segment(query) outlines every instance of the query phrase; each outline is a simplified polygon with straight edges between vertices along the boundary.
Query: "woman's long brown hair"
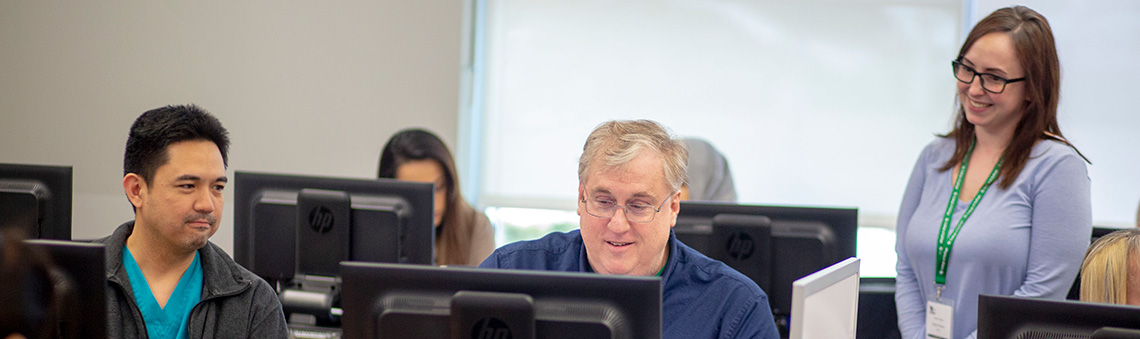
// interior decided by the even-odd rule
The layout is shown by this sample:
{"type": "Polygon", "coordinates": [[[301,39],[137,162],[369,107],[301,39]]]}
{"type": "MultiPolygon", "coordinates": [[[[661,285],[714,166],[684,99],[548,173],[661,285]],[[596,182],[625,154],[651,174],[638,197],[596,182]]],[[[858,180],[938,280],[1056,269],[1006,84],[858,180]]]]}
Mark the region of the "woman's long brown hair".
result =
{"type": "Polygon", "coordinates": [[[431,132],[421,129],[406,129],[397,133],[390,138],[381,153],[378,174],[379,178],[394,178],[398,167],[406,162],[418,160],[433,160],[439,163],[444,170],[447,206],[436,233],[435,246],[436,251],[435,264],[440,265],[468,265],[467,260],[470,254],[473,228],[478,212],[462,198],[456,168],[451,153],[441,139],[431,132]]]}
{"type": "MultiPolygon", "coordinates": [[[[1023,169],[1036,142],[1043,139],[1057,140],[1070,146],[1088,163],[1087,158],[1065,139],[1059,128],[1057,117],[1060,81],[1060,66],[1052,32],[1049,23],[1042,15],[1024,6],[1016,6],[996,10],[977,24],[969,34],[959,52],[959,61],[981,36],[992,33],[1006,33],[1012,39],[1015,51],[1026,77],[1025,85],[1028,97],[1022,110],[1023,114],[1017,125],[1010,143],[1003,152],[1003,163],[998,182],[1003,189],[1008,189],[1023,169]]],[[[960,164],[964,159],[970,144],[975,136],[975,126],[968,122],[961,102],[957,102],[958,112],[954,129],[944,136],[954,139],[956,148],[953,156],[938,170],[946,171],[960,164]]]]}

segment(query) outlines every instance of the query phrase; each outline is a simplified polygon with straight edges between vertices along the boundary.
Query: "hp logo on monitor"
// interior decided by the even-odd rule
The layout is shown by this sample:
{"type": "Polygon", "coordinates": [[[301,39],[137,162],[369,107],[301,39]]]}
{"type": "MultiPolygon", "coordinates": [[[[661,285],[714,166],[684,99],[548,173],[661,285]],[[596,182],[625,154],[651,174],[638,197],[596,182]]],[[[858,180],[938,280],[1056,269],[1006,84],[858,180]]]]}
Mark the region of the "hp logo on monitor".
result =
{"type": "Polygon", "coordinates": [[[508,339],[512,338],[510,329],[505,322],[497,318],[491,317],[487,317],[479,320],[473,328],[471,335],[471,339],[508,339]]]}
{"type": "Polygon", "coordinates": [[[737,260],[743,260],[748,258],[754,253],[755,243],[752,237],[748,234],[742,231],[738,231],[732,233],[729,237],[726,246],[726,250],[729,256],[737,260]]]}
{"type": "Polygon", "coordinates": [[[318,233],[326,233],[330,231],[334,224],[334,215],[330,209],[323,205],[318,205],[317,207],[312,209],[309,215],[309,223],[311,228],[318,233]]]}

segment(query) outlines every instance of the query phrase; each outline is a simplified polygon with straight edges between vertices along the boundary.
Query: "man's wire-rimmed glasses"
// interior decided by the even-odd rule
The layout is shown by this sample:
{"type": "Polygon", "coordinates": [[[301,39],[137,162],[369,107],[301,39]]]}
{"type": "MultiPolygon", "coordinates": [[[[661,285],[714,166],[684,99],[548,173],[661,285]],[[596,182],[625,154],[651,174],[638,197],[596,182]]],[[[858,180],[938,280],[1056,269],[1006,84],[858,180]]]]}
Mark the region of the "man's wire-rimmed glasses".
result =
{"type": "Polygon", "coordinates": [[[623,209],[626,219],[631,222],[646,223],[653,221],[655,216],[673,196],[669,194],[658,207],[647,204],[635,203],[631,203],[624,206],[618,205],[614,199],[601,197],[587,198],[583,197],[582,201],[586,206],[586,212],[590,215],[599,218],[605,219],[612,218],[615,214],[617,209],[623,209]]]}

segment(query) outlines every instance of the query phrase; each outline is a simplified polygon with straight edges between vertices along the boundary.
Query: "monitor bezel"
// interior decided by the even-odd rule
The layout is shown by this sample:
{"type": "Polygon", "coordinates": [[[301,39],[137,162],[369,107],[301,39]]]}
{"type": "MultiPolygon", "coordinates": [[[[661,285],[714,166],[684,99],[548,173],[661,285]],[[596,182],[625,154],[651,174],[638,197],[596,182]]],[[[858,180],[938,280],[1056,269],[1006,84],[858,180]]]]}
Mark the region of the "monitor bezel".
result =
{"type": "Polygon", "coordinates": [[[795,206],[783,205],[766,205],[695,201],[682,201],[678,218],[678,224],[684,218],[712,218],[718,214],[732,214],[766,216],[775,221],[822,221],[832,229],[841,242],[836,254],[837,258],[836,263],[846,258],[856,256],[856,242],[858,230],[858,208],[854,207],[795,206]]]}
{"type": "Polygon", "coordinates": [[[72,240],[72,232],[73,170],[71,166],[61,166],[3,163],[0,167],[0,181],[11,179],[29,181],[34,181],[47,188],[50,197],[40,204],[45,204],[45,209],[39,212],[37,229],[38,235],[28,234],[28,238],[63,240],[72,240]]]}
{"type": "MultiPolygon", "coordinates": [[[[856,248],[858,229],[858,209],[853,207],[786,206],[778,205],[761,205],[720,202],[682,201],[676,224],[681,227],[687,226],[682,224],[694,220],[711,220],[721,214],[764,216],[770,220],[773,234],[785,233],[779,229],[785,224],[818,222],[824,224],[833,233],[838,244],[832,260],[817,269],[821,269],[857,255],[856,248]]],[[[785,316],[790,312],[791,305],[792,285],[790,281],[786,286],[770,286],[765,291],[769,296],[769,302],[776,317],[785,316]],[[788,313],[774,312],[777,310],[783,310],[788,313]]],[[[686,243],[687,245],[716,260],[726,261],[712,256],[713,251],[708,251],[686,243]]],[[[770,275],[774,281],[779,266],[771,264],[767,266],[774,268],[770,275]]],[[[787,324],[782,323],[784,331],[787,324]]],[[[774,234],[773,241],[778,238],[774,234]]],[[[757,282],[761,286],[768,285],[757,282]]]]}
{"type": "Polygon", "coordinates": [[[594,273],[528,270],[484,269],[461,267],[437,267],[376,263],[342,262],[343,332],[346,337],[363,338],[376,338],[374,322],[378,317],[377,303],[388,294],[412,291],[435,295],[445,294],[449,295],[461,291],[516,293],[526,294],[537,301],[575,301],[604,303],[618,307],[635,329],[631,335],[635,338],[657,339],[661,337],[662,323],[662,283],[660,277],[602,275],[594,273]]]}
{"type": "Polygon", "coordinates": [[[809,297],[836,284],[853,277],[856,279],[853,294],[855,298],[851,305],[851,311],[857,317],[850,324],[850,332],[853,339],[855,334],[858,321],[858,308],[859,286],[861,282],[859,279],[860,259],[851,257],[840,262],[827,267],[793,282],[790,335],[790,339],[804,339],[805,315],[809,310],[805,310],[806,302],[809,297]]]}
{"type": "Polygon", "coordinates": [[[90,243],[45,239],[29,239],[24,241],[29,246],[42,249],[51,259],[54,266],[66,273],[72,279],[71,283],[77,298],[75,306],[78,323],[75,328],[77,332],[72,336],[61,333],[64,338],[107,338],[108,330],[106,324],[106,273],[105,268],[106,258],[105,245],[98,243],[90,243]]]}
{"type": "MultiPolygon", "coordinates": [[[[430,183],[413,182],[390,179],[371,179],[308,175],[265,173],[258,172],[236,171],[233,184],[235,188],[234,199],[234,259],[240,264],[256,273],[258,269],[252,265],[257,255],[270,255],[274,256],[289,255],[296,256],[299,251],[294,244],[293,253],[269,253],[259,254],[252,241],[256,230],[252,222],[252,207],[259,194],[268,190],[279,190],[299,193],[305,189],[313,189],[333,191],[342,191],[350,194],[396,195],[408,201],[414,210],[407,226],[408,230],[406,244],[413,244],[407,251],[408,263],[430,265],[434,263],[435,228],[433,224],[434,202],[434,185],[430,183]]],[[[276,277],[262,277],[268,280],[279,281],[276,277]]]]}
{"type": "Polygon", "coordinates": [[[979,338],[990,338],[999,339],[1015,337],[1023,327],[1035,324],[1042,324],[1055,330],[1066,329],[1075,334],[1090,335],[1099,328],[1112,327],[1140,330],[1140,306],[1033,298],[986,294],[979,295],[978,310],[977,334],[979,338]]]}

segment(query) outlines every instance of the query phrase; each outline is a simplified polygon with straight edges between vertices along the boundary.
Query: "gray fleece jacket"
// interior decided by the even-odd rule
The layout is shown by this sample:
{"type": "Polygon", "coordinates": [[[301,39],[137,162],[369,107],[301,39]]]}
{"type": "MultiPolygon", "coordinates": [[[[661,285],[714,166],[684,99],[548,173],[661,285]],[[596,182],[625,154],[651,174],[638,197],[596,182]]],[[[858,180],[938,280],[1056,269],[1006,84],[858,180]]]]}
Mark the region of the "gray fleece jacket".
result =
{"type": "MultiPolygon", "coordinates": [[[[267,282],[240,266],[215,244],[208,242],[199,252],[204,277],[202,299],[191,311],[189,326],[189,338],[288,338],[287,326],[278,296],[267,282]]],[[[133,230],[134,221],[129,221],[118,227],[111,236],[96,241],[106,245],[106,285],[108,338],[147,338],[145,323],[135,301],[127,273],[123,265],[122,250],[126,240],[133,230]]]]}

